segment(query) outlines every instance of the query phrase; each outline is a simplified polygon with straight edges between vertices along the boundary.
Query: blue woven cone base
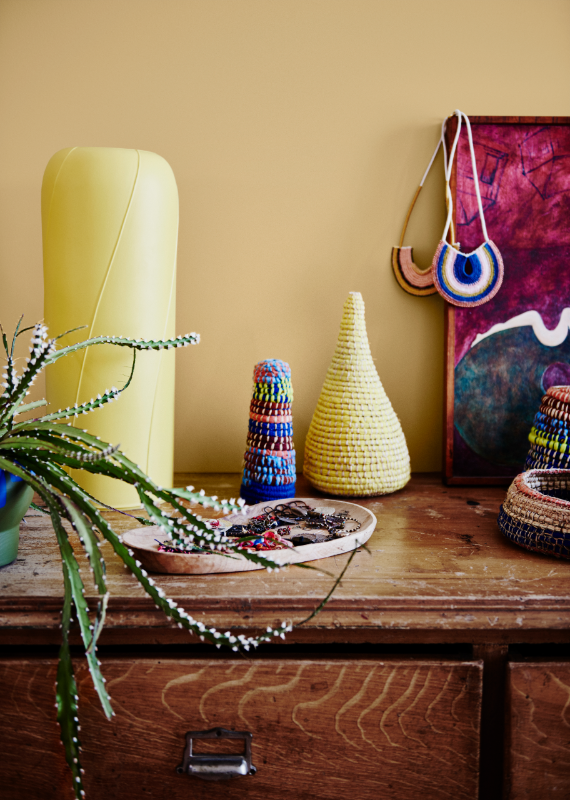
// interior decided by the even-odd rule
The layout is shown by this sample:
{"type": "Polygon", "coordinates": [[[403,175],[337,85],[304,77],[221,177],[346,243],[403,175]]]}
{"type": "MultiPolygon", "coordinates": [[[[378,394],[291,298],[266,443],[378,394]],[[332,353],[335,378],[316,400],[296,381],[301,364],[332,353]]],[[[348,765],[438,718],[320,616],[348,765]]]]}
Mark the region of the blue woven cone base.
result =
{"type": "Polygon", "coordinates": [[[295,483],[277,486],[269,486],[251,481],[247,486],[242,484],[240,491],[240,496],[245,500],[248,505],[254,505],[260,502],[278,499],[291,498],[295,497],[295,483]]]}
{"type": "Polygon", "coordinates": [[[568,469],[570,466],[570,452],[563,453],[537,444],[532,443],[525,463],[524,471],[535,469],[568,469]]]}
{"type": "Polygon", "coordinates": [[[570,560],[570,536],[560,531],[551,531],[547,529],[513,519],[501,506],[497,522],[502,533],[512,542],[526,549],[570,560]]]}

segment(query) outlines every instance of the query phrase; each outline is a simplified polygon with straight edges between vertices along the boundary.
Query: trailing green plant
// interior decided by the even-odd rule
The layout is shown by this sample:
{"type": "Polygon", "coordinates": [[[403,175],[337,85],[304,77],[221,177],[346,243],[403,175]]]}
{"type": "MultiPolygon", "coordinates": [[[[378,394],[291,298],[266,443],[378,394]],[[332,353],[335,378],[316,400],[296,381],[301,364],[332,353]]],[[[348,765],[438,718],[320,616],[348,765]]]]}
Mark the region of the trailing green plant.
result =
{"type": "MultiPolygon", "coordinates": [[[[191,487],[168,489],[158,486],[116,447],[65,421],[91,412],[117,399],[132,381],[138,351],[170,349],[199,343],[199,336],[193,333],[166,340],[138,340],[114,336],[99,336],[59,349],[56,341],[66,334],[50,339],[43,323],[21,329],[21,317],[10,345],[0,325],[7,361],[0,403],[0,468],[20,478],[32,487],[45,504],[45,508],[35,507],[49,514],[61,553],[64,590],[62,614],[62,636],[56,682],[57,715],[67,762],[71,770],[76,799],[84,797],[80,756],[77,690],[70,653],[69,636],[74,607],[92,680],[106,716],[110,719],[114,714],[97,655],[97,641],[103,628],[109,595],[105,580],[106,568],[99,548],[105,539],[152,600],[175,623],[218,647],[248,650],[292,630],[287,621],[254,637],[222,632],[195,619],[166,594],[145,571],[99,508],[102,504],[81,488],[69,473],[70,468],[115,478],[135,487],[148,518],[135,517],[142,524],[157,525],[177,549],[215,550],[230,558],[234,552],[270,570],[279,571],[270,558],[242,549],[199,515],[191,512],[185,503],[192,502],[226,514],[243,510],[244,500],[219,500],[191,487]],[[130,375],[123,388],[113,387],[87,402],[36,418],[17,421],[21,415],[48,404],[45,400],[23,403],[37,377],[45,367],[78,350],[107,343],[132,349],[133,359],[130,375]],[[71,524],[87,554],[98,599],[96,611],[90,615],[83,581],[64,521],[71,524]],[[17,336],[32,330],[30,353],[24,369],[18,374],[14,355],[17,336]]],[[[352,560],[353,553],[326,598],[304,622],[315,616],[329,599],[352,560]]]]}

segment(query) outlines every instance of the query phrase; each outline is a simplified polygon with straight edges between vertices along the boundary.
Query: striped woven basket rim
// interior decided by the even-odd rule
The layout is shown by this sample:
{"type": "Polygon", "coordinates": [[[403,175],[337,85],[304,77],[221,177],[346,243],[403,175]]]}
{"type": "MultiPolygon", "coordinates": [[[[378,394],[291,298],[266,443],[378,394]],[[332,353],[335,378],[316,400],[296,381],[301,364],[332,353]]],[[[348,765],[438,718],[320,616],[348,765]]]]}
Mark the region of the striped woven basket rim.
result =
{"type": "Polygon", "coordinates": [[[529,550],[561,558],[570,559],[570,500],[564,498],[570,498],[570,470],[560,469],[532,469],[518,475],[510,486],[498,517],[498,525],[502,533],[512,542],[529,550]],[[564,494],[558,498],[555,493],[564,494]]]}
{"type": "Polygon", "coordinates": [[[570,489],[570,470],[560,469],[550,469],[546,470],[534,469],[522,473],[515,478],[514,483],[519,492],[526,497],[557,508],[570,514],[570,502],[560,498],[554,497],[541,491],[538,487],[542,487],[555,488],[548,485],[555,482],[564,483],[564,488],[570,489]]]}

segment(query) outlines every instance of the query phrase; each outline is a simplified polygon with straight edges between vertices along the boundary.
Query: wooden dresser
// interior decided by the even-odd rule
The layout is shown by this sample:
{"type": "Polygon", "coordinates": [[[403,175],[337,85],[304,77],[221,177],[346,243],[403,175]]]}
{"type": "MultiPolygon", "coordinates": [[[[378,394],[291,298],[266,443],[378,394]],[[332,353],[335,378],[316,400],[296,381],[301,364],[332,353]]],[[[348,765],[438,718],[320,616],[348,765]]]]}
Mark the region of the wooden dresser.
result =
{"type": "MultiPolygon", "coordinates": [[[[570,564],[520,550],[503,539],[495,523],[505,489],[445,487],[435,475],[418,475],[398,494],[363,501],[376,515],[379,523],[366,551],[359,552],[329,605],[307,624],[253,654],[235,655],[207,646],[167,622],[104,544],[111,598],[99,654],[117,717],[107,723],[97,702],[79,647],[76,661],[87,800],[182,800],[188,798],[215,800],[388,800],[547,799],[570,797],[570,637],[570,564]],[[176,771],[183,760],[186,732],[219,728],[251,732],[255,774],[212,783],[176,771]]],[[[60,556],[48,519],[31,513],[23,525],[18,560],[0,571],[0,744],[3,800],[54,800],[72,796],[55,717],[54,690],[62,590],[60,556]]],[[[251,633],[285,618],[295,623],[306,617],[326,594],[348,556],[313,563],[331,574],[292,567],[276,575],[264,571],[216,576],[159,576],[158,583],[188,612],[225,630],[251,633]]],[[[207,494],[237,496],[239,475],[179,475],[180,482],[203,487],[207,494]]],[[[222,738],[198,743],[201,752],[241,752],[243,741],[222,738]]],[[[297,496],[320,496],[299,477],[297,496]]],[[[124,531],[132,520],[116,515],[116,525],[124,531]]]]}

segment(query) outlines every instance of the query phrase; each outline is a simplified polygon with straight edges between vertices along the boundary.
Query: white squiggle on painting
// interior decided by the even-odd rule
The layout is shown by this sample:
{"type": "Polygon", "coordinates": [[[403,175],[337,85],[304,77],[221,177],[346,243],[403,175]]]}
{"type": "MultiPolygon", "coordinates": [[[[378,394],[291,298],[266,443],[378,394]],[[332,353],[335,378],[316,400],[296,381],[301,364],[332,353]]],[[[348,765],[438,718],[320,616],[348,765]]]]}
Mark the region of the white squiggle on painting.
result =
{"type": "Polygon", "coordinates": [[[482,334],[477,335],[471,346],[473,347],[486,338],[498,332],[519,327],[527,326],[531,326],[536,337],[543,345],[550,347],[554,347],[563,343],[567,337],[570,326],[570,308],[567,307],[562,310],[558,325],[553,329],[548,329],[545,325],[539,312],[535,310],[530,310],[518,315],[503,323],[499,323],[492,326],[489,330],[482,334]]]}

